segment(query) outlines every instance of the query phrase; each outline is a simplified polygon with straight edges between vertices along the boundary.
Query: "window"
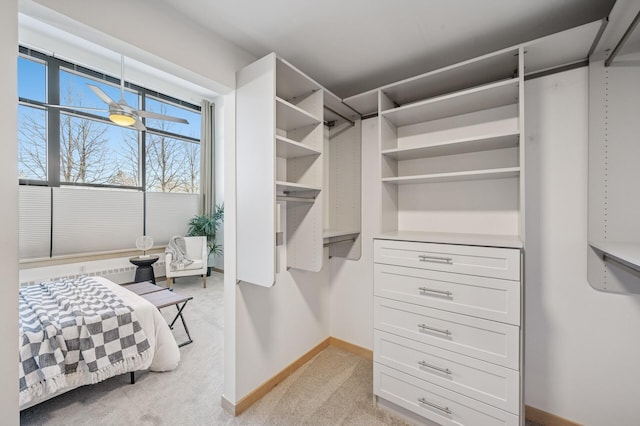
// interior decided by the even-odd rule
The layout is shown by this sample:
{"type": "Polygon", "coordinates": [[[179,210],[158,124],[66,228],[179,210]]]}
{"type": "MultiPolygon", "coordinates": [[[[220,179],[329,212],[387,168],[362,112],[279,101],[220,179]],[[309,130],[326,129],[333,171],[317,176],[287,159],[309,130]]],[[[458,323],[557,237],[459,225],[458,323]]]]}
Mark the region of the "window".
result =
{"type": "MultiPolygon", "coordinates": [[[[146,170],[146,190],[156,192],[174,192],[199,193],[200,163],[200,150],[199,146],[200,134],[200,125],[196,127],[173,122],[154,119],[147,119],[146,170]]],[[[173,116],[186,119],[190,123],[196,122],[200,124],[200,114],[176,105],[148,96],[145,101],[146,110],[160,114],[173,116]]]]}
{"type": "Polygon", "coordinates": [[[125,102],[134,108],[188,119],[188,124],[143,117],[146,131],[115,125],[108,118],[108,107],[87,85],[95,85],[116,102],[121,98],[120,80],[116,78],[20,46],[18,62],[19,130],[19,174],[21,205],[20,232],[20,259],[80,253],[106,251],[132,248],[136,237],[152,229],[157,235],[151,235],[158,244],[166,243],[171,236],[185,232],[188,218],[197,213],[200,184],[200,150],[201,114],[198,106],[125,82],[125,102]],[[173,206],[161,213],[153,206],[173,206]],[[149,198],[146,193],[168,193],[149,198]],[[29,207],[40,206],[38,214],[29,207]]]}
{"type": "Polygon", "coordinates": [[[18,140],[18,168],[19,178],[26,180],[38,180],[43,181],[47,179],[47,139],[46,134],[47,128],[46,111],[44,105],[46,101],[46,64],[40,61],[19,57],[18,62],[18,72],[23,78],[19,79],[18,94],[21,101],[18,108],[19,129],[18,140]]]}

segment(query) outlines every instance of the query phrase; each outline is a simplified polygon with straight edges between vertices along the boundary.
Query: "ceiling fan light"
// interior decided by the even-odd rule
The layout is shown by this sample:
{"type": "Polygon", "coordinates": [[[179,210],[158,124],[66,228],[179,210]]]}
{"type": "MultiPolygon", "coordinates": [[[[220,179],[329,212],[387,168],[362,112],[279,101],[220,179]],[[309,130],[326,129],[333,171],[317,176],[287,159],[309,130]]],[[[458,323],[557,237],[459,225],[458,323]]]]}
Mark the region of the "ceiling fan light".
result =
{"type": "Polygon", "coordinates": [[[110,112],[109,119],[114,123],[121,126],[131,126],[136,122],[136,118],[133,114],[126,111],[113,111],[115,112],[110,112]]]}

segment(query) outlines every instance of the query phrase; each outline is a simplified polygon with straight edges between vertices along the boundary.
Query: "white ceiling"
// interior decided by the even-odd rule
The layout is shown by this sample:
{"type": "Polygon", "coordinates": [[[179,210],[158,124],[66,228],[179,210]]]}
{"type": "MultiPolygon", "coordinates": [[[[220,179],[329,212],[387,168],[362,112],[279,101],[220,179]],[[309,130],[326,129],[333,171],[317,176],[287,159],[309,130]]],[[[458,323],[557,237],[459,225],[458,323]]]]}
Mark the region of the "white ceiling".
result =
{"type": "Polygon", "coordinates": [[[259,57],[274,51],[341,97],[345,97],[430,70],[599,19],[607,15],[616,0],[325,0],[319,1],[297,0],[188,0],[161,0],[177,12],[216,32],[245,50],[259,57]]]}

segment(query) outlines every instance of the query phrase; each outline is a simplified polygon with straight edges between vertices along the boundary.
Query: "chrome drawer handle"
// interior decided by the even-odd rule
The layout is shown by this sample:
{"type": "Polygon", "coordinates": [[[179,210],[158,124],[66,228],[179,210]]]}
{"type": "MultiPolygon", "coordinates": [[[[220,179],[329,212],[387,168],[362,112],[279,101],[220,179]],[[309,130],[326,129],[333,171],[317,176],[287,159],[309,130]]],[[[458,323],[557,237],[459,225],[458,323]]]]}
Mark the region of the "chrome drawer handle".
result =
{"type": "Polygon", "coordinates": [[[444,368],[440,367],[427,363],[424,361],[418,361],[418,364],[421,366],[436,370],[444,373],[450,375],[452,374],[451,370],[447,369],[449,368],[444,368]]]}
{"type": "Polygon", "coordinates": [[[451,331],[430,327],[425,324],[418,324],[418,327],[423,330],[426,330],[441,333],[446,335],[449,336],[452,334],[451,331]]]}
{"type": "Polygon", "coordinates": [[[448,291],[444,291],[435,289],[432,289],[424,287],[419,287],[418,289],[423,293],[434,293],[443,295],[447,297],[451,297],[452,296],[452,292],[448,291]]]}
{"type": "Polygon", "coordinates": [[[453,259],[450,257],[431,256],[427,255],[418,255],[419,260],[422,262],[433,262],[440,263],[453,264],[453,259]]]}
{"type": "Polygon", "coordinates": [[[450,415],[452,414],[452,412],[448,407],[435,404],[428,401],[424,398],[419,398],[418,401],[419,403],[430,406],[431,407],[450,415]]]}

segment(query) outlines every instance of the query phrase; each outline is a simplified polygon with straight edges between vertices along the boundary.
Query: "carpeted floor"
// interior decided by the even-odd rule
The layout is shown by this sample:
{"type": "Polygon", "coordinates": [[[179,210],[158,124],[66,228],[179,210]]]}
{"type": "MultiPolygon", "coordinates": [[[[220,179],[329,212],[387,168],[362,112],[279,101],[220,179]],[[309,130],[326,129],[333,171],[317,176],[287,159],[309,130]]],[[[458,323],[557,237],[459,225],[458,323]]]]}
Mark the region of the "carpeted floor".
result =
{"type": "MultiPolygon", "coordinates": [[[[183,312],[194,342],[181,348],[181,363],[175,371],[163,373],[145,372],[136,373],[136,384],[130,385],[128,374],[111,378],[101,383],[76,389],[21,412],[21,424],[28,425],[186,425],[224,424],[232,418],[219,408],[223,385],[223,275],[214,272],[208,279],[207,288],[202,288],[202,279],[198,277],[179,278],[173,287],[177,293],[194,296],[183,312]]],[[[178,342],[184,341],[185,335],[178,320],[174,333],[178,342]]],[[[170,319],[175,313],[175,309],[165,308],[162,313],[170,319]]],[[[166,285],[165,281],[159,280],[158,285],[166,285]]]]}
{"type": "MultiPolygon", "coordinates": [[[[194,343],[181,348],[181,364],[175,371],[164,373],[143,372],[136,374],[136,384],[130,386],[128,374],[112,378],[97,384],[76,389],[21,412],[21,425],[236,425],[298,425],[303,424],[326,425],[398,425],[404,423],[375,408],[372,401],[372,362],[334,348],[328,348],[296,372],[243,414],[234,418],[223,411],[220,405],[223,383],[223,280],[221,274],[212,273],[205,290],[199,277],[179,279],[173,287],[177,293],[194,296],[184,312],[194,343]]],[[[185,337],[178,322],[174,333],[179,343],[185,337]]],[[[163,312],[168,318],[174,311],[167,307],[163,312]]]]}
{"type": "MultiPolygon", "coordinates": [[[[112,378],[97,384],[76,389],[21,412],[21,425],[284,425],[406,425],[403,421],[374,406],[372,395],[372,362],[330,346],[298,370],[240,416],[234,418],[223,411],[220,405],[223,383],[223,280],[221,274],[212,273],[205,290],[199,277],[179,279],[174,287],[176,292],[194,297],[184,312],[194,343],[181,348],[182,363],[175,371],[164,373],[143,372],[136,374],[136,384],[130,386],[128,374],[112,378]]],[[[185,338],[180,325],[176,325],[175,335],[178,342],[185,338]]],[[[164,312],[166,317],[176,312],[168,307],[164,312]]]]}

